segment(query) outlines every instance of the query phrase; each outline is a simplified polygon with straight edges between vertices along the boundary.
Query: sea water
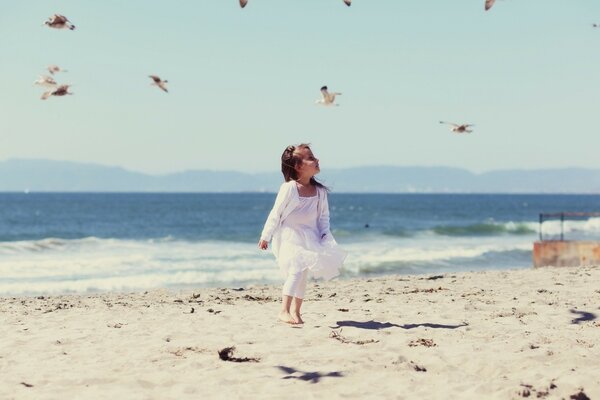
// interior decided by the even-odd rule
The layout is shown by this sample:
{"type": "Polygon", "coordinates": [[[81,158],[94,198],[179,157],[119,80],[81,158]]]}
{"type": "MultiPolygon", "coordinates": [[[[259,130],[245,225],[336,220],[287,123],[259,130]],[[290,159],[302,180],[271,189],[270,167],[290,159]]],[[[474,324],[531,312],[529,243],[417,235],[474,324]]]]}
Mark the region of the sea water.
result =
{"type": "MultiPolygon", "coordinates": [[[[182,194],[118,193],[0,193],[0,296],[142,290],[153,288],[239,287],[251,284],[280,284],[282,280],[271,251],[260,251],[257,246],[261,230],[275,198],[273,193],[182,194]]],[[[600,195],[355,194],[331,193],[329,197],[332,231],[338,242],[349,253],[340,279],[391,274],[423,274],[496,269],[532,268],[532,245],[539,235],[539,212],[600,211],[600,195]]],[[[563,226],[565,239],[600,240],[600,218],[565,222],[563,226]]],[[[561,230],[560,220],[543,223],[544,238],[558,238],[561,230]]]]}

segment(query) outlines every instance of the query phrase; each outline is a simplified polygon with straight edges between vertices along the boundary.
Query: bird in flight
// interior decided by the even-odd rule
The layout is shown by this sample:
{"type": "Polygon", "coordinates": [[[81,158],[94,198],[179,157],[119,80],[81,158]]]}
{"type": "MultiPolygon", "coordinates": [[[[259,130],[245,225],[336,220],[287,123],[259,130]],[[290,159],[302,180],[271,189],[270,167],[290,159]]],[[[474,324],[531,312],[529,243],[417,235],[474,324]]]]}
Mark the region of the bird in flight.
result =
{"type": "Polygon", "coordinates": [[[468,129],[473,126],[475,125],[471,124],[457,124],[449,122],[441,121],[440,120],[440,124],[445,124],[453,126],[449,129],[453,132],[458,134],[465,133],[471,133],[473,129],[468,129]]]}
{"type": "Polygon", "coordinates": [[[600,24],[594,23],[592,25],[593,28],[600,28],[600,24]]]}
{"type": "MultiPolygon", "coordinates": [[[[249,0],[239,0],[240,7],[243,8],[247,5],[248,1],[249,0]]],[[[343,0],[343,1],[347,6],[351,6],[351,0],[343,0]]]]}
{"type": "Polygon", "coordinates": [[[39,77],[40,78],[33,83],[39,85],[41,86],[52,87],[53,87],[57,86],[57,82],[51,77],[46,75],[43,75],[39,77]]]}
{"type": "Polygon", "coordinates": [[[496,0],[486,0],[485,3],[485,11],[487,11],[494,5],[495,1],[496,0]]]}
{"type": "Polygon", "coordinates": [[[56,65],[49,65],[47,68],[50,73],[50,74],[54,75],[55,73],[62,72],[67,72],[67,70],[63,69],[60,67],[56,65]]]}
{"type": "Polygon", "coordinates": [[[167,80],[161,80],[161,78],[155,75],[151,75],[149,76],[153,81],[152,85],[158,86],[161,89],[166,92],[168,92],[167,88],[166,87],[167,80]]]}
{"type": "Polygon", "coordinates": [[[41,97],[42,101],[47,99],[51,96],[61,96],[70,95],[74,94],[68,91],[70,85],[61,85],[56,88],[56,89],[45,92],[41,97]]]}
{"type": "Polygon", "coordinates": [[[320,90],[322,95],[322,98],[316,101],[315,103],[324,105],[329,106],[334,105],[338,106],[338,104],[335,104],[335,98],[337,95],[341,95],[343,93],[333,92],[329,92],[327,86],[323,86],[320,90]]]}
{"type": "Polygon", "coordinates": [[[56,14],[52,15],[54,16],[47,18],[49,19],[43,23],[47,25],[52,28],[59,29],[64,29],[69,28],[67,29],[73,30],[76,28],[68,19],[68,18],[62,15],[56,14]]]}

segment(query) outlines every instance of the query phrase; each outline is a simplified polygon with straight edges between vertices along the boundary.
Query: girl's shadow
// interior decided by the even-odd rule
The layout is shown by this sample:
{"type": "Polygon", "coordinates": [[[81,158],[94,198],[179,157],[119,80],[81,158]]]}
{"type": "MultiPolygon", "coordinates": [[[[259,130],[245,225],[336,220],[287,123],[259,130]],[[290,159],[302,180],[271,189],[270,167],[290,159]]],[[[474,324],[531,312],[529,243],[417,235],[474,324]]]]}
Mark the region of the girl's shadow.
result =
{"type": "Polygon", "coordinates": [[[395,327],[406,329],[411,329],[423,326],[423,327],[448,329],[455,329],[461,327],[469,325],[464,322],[460,324],[456,325],[448,325],[429,323],[412,324],[408,324],[400,325],[387,322],[384,323],[372,320],[364,322],[354,321],[337,321],[337,327],[329,327],[335,329],[343,327],[353,327],[363,329],[375,330],[379,330],[388,328],[395,327]]]}

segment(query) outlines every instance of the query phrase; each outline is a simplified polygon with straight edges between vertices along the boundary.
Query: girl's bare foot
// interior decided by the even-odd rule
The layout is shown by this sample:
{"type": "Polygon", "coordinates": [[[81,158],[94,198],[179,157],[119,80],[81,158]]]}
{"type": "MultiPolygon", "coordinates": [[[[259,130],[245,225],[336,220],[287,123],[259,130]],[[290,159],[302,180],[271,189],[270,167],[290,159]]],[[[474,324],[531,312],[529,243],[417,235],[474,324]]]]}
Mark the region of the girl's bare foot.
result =
{"type": "Polygon", "coordinates": [[[290,324],[295,324],[297,323],[290,313],[285,311],[281,311],[279,314],[278,319],[283,322],[290,324]]]}
{"type": "Polygon", "coordinates": [[[300,313],[294,313],[294,315],[292,317],[294,321],[295,324],[304,324],[304,322],[301,317],[300,313]]]}

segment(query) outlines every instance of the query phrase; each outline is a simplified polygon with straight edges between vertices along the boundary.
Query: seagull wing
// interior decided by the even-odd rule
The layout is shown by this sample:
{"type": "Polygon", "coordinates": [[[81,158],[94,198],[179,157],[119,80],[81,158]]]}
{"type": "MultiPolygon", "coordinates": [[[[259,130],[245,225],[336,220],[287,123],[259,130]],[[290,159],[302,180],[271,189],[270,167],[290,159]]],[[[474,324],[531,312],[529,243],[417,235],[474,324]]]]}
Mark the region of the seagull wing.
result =
{"type": "Polygon", "coordinates": [[[151,75],[149,76],[156,84],[157,82],[157,84],[161,82],[161,81],[160,77],[159,77],[155,75],[151,75]]]}
{"type": "Polygon", "coordinates": [[[486,0],[485,3],[485,10],[487,11],[494,5],[495,1],[496,0],[486,0]]]}
{"type": "Polygon", "coordinates": [[[322,87],[324,88],[321,88],[321,93],[324,101],[326,102],[330,101],[330,98],[331,96],[328,91],[326,87],[322,87]]]}
{"type": "Polygon", "coordinates": [[[52,85],[56,85],[57,83],[52,77],[45,75],[41,77],[46,83],[52,85]]]}
{"type": "Polygon", "coordinates": [[[248,1],[249,0],[239,0],[240,7],[243,8],[247,5],[248,1]]]}
{"type": "Polygon", "coordinates": [[[344,2],[347,6],[351,6],[351,0],[343,0],[344,2]]]}
{"type": "Polygon", "coordinates": [[[459,127],[459,125],[451,122],[439,121],[440,124],[445,124],[450,125],[457,128],[459,127]]]}
{"type": "Polygon", "coordinates": [[[42,100],[45,100],[49,98],[52,92],[53,91],[48,91],[44,93],[43,93],[41,97],[42,100]]]}

